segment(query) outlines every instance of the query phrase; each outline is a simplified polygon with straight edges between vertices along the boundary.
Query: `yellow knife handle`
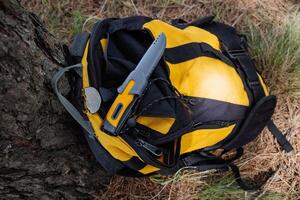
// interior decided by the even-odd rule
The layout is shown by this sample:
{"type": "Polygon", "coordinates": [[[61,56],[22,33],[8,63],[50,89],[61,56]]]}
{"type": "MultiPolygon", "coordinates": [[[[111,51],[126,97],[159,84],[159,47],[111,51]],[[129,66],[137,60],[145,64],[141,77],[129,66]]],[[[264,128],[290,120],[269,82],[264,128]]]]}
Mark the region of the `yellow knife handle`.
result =
{"type": "Polygon", "coordinates": [[[122,93],[120,93],[114,101],[107,114],[106,119],[113,128],[116,129],[123,115],[134,99],[134,95],[129,93],[135,84],[135,82],[134,80],[130,80],[125,88],[122,93]]]}

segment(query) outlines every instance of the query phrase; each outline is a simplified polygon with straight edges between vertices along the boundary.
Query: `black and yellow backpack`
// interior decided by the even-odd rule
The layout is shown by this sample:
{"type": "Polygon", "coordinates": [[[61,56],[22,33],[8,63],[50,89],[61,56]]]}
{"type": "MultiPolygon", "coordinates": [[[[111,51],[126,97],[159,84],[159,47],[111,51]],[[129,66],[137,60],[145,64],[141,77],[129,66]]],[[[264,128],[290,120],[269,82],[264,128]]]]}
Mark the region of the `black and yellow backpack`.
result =
{"type": "Polygon", "coordinates": [[[247,44],[245,36],[238,33],[233,27],[213,21],[213,17],[206,17],[190,23],[180,20],[173,20],[171,24],[144,16],[138,16],[121,19],[107,19],[99,21],[95,24],[91,33],[87,32],[79,33],[66,53],[67,66],[59,71],[53,78],[53,87],[61,102],[78,123],[82,126],[89,145],[96,159],[108,173],[129,176],[140,176],[158,173],[163,174],[171,174],[184,167],[198,170],[221,169],[232,169],[238,182],[245,188],[240,178],[238,168],[231,162],[243,155],[242,146],[255,139],[266,125],[287,153],[293,148],[281,132],[277,128],[271,120],[276,104],[276,97],[270,94],[262,78],[257,71],[247,49],[247,44]],[[160,33],[164,34],[166,40],[161,59],[156,63],[149,63],[149,66],[155,64],[155,68],[149,79],[142,78],[147,83],[140,95],[132,95],[131,99],[118,89],[136,67],[153,41],[160,33]],[[114,106],[116,101],[120,101],[117,113],[123,109],[121,104],[130,101],[131,105],[126,111],[128,115],[117,133],[103,127],[107,118],[112,117],[118,117],[116,113],[111,113],[110,109],[114,106]],[[68,100],[58,91],[57,82],[67,70],[71,88],[68,100]],[[236,152],[235,156],[225,159],[222,155],[231,150],[236,152]],[[215,155],[215,150],[223,151],[215,155]]]}

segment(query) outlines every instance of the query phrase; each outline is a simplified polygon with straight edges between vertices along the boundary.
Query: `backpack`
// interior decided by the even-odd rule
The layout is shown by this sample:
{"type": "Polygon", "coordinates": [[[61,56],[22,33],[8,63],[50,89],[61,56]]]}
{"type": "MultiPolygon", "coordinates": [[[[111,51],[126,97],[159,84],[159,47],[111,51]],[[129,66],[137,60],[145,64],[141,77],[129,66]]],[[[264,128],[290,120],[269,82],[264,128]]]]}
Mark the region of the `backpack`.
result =
{"type": "Polygon", "coordinates": [[[257,71],[248,51],[246,37],[238,32],[231,26],[214,21],[212,17],[207,17],[188,23],[180,19],[174,20],[169,24],[160,20],[142,16],[135,16],[121,19],[112,18],[99,21],[95,24],[91,33],[83,32],[76,35],[71,46],[65,52],[68,66],[59,70],[52,79],[52,86],[60,101],[77,122],[81,125],[86,139],[96,159],[109,174],[117,174],[127,176],[145,176],[159,173],[165,175],[172,174],[182,168],[190,168],[202,171],[211,169],[232,170],[238,183],[245,189],[249,189],[240,178],[238,169],[232,162],[243,154],[243,146],[256,138],[266,125],[285,151],[290,152],[293,148],[271,120],[276,104],[276,97],[270,94],[261,76],[257,71]],[[142,77],[147,83],[141,94],[126,97],[117,90],[135,69],[154,40],[162,32],[166,39],[162,57],[158,60],[152,73],[148,80],[142,77]],[[103,128],[107,118],[112,115],[110,110],[117,100],[125,103],[129,101],[132,105],[125,112],[129,112],[118,133],[103,128]],[[64,97],[58,90],[57,82],[67,70],[71,89],[68,98],[64,97]],[[229,151],[236,151],[235,155],[229,158],[222,156],[229,151]],[[216,150],[223,152],[216,154],[216,150]]]}

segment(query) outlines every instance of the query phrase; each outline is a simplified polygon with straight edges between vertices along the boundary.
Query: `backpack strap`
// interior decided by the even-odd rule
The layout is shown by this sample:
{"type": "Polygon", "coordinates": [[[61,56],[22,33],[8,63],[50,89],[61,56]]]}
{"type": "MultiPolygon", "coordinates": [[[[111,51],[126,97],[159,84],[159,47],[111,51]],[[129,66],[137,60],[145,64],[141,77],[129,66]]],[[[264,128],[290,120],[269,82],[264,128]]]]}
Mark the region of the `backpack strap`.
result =
{"type": "Polygon", "coordinates": [[[82,68],[82,63],[62,68],[53,76],[52,81],[52,87],[59,100],[69,113],[81,126],[84,130],[84,135],[90,147],[90,148],[96,159],[101,165],[104,169],[112,174],[114,174],[121,170],[123,168],[124,168],[123,164],[117,160],[111,157],[106,151],[99,143],[95,137],[91,124],[86,120],[84,118],[76,108],[72,105],[70,101],[66,98],[59,92],[57,84],[60,79],[65,73],[66,72],[72,69],[78,68],[82,68]]]}
{"type": "Polygon", "coordinates": [[[229,59],[221,52],[215,49],[208,44],[206,43],[199,43],[193,42],[195,43],[190,43],[175,47],[166,49],[164,54],[167,61],[173,64],[184,62],[201,56],[206,56],[216,58],[222,61],[231,66],[234,66],[231,60],[229,59]]]}
{"type": "MultiPolygon", "coordinates": [[[[236,48],[228,48],[228,46],[222,42],[225,51],[231,59],[232,61],[237,63],[238,67],[239,68],[244,72],[247,82],[248,86],[252,92],[253,101],[252,99],[252,101],[254,106],[264,98],[266,98],[265,95],[262,85],[257,74],[255,65],[251,58],[247,49],[246,38],[243,36],[239,36],[240,40],[232,40],[230,44],[237,43],[233,45],[236,48]],[[240,47],[241,48],[237,48],[238,42],[240,47]]],[[[277,140],[280,145],[287,153],[292,151],[293,147],[282,133],[276,126],[273,122],[270,116],[270,120],[266,124],[269,130],[272,134],[277,140]]]]}
{"type": "Polygon", "coordinates": [[[216,35],[219,39],[221,41],[223,53],[234,63],[238,71],[244,78],[246,80],[245,83],[250,90],[247,92],[252,95],[250,95],[250,104],[254,105],[260,99],[265,96],[265,94],[257,73],[256,68],[249,54],[247,47],[246,41],[246,37],[237,33],[236,29],[228,25],[214,21],[208,24],[200,25],[198,27],[202,28],[216,35]]]}
{"type": "Polygon", "coordinates": [[[75,68],[81,68],[82,66],[81,64],[78,64],[70,66],[63,68],[62,68],[53,76],[52,81],[52,87],[59,100],[66,109],[70,114],[81,126],[85,131],[92,135],[93,135],[93,130],[91,126],[88,121],[85,120],[77,109],[71,104],[69,100],[68,100],[59,92],[57,84],[61,77],[68,71],[75,68]]]}
{"type": "MultiPolygon", "coordinates": [[[[214,17],[212,16],[208,16],[197,20],[190,23],[185,22],[184,20],[178,19],[172,21],[172,25],[182,29],[188,26],[195,26],[206,30],[214,34],[218,37],[222,44],[223,50],[222,48],[223,53],[219,52],[212,49],[206,49],[209,51],[198,50],[202,48],[189,47],[191,46],[185,48],[180,51],[177,50],[174,54],[174,50],[170,49],[171,50],[169,54],[172,55],[176,55],[176,59],[183,59],[180,57],[186,58],[185,60],[191,59],[197,56],[204,55],[208,52],[214,56],[218,58],[229,65],[233,66],[237,66],[237,70],[245,79],[245,83],[248,87],[247,93],[252,94],[248,97],[250,97],[250,103],[253,105],[265,95],[263,88],[261,84],[257,73],[256,68],[251,58],[247,49],[246,42],[246,38],[243,36],[238,34],[235,28],[224,24],[213,21],[214,17]],[[189,51],[188,49],[193,49],[193,51],[189,51]],[[222,55],[225,54],[226,56],[222,55]]],[[[176,61],[175,59],[171,58],[171,61],[176,61]]]]}
{"type": "Polygon", "coordinates": [[[243,71],[246,77],[248,87],[249,87],[252,92],[253,102],[254,104],[264,97],[265,95],[264,91],[259,79],[258,75],[256,71],[256,68],[247,50],[244,46],[245,46],[244,41],[242,36],[240,39],[240,48],[233,48],[227,47],[223,42],[223,47],[228,55],[234,63],[236,63],[239,68],[243,71]]]}
{"type": "Polygon", "coordinates": [[[267,125],[268,129],[277,140],[280,145],[287,153],[292,151],[293,149],[292,145],[291,144],[287,139],[286,137],[278,128],[274,123],[272,120],[270,120],[267,125]]]}
{"type": "MultiPolygon", "coordinates": [[[[222,48],[225,55],[237,66],[236,70],[240,73],[241,77],[244,82],[248,87],[245,88],[249,95],[250,103],[254,108],[258,102],[263,99],[266,95],[264,91],[258,75],[256,69],[255,65],[249,54],[246,37],[243,35],[237,33],[236,29],[228,25],[217,22],[211,21],[213,22],[198,25],[196,26],[203,28],[212,33],[216,35],[220,40],[222,44],[222,48]]],[[[285,151],[288,152],[292,151],[293,148],[286,138],[279,130],[271,120],[269,120],[265,123],[270,131],[274,136],[285,151]]],[[[253,110],[253,108],[249,111],[253,110]]]]}
{"type": "MultiPolygon", "coordinates": [[[[232,162],[237,159],[241,157],[243,154],[243,148],[236,148],[236,152],[235,156],[227,160],[221,158],[221,156],[228,152],[229,151],[225,151],[219,156],[218,157],[214,155],[209,153],[201,152],[193,153],[182,159],[182,167],[194,168],[195,169],[200,171],[213,170],[213,169],[220,170],[231,170],[235,178],[236,183],[244,190],[249,191],[257,190],[261,188],[263,184],[268,180],[266,179],[265,181],[261,182],[258,184],[253,181],[246,181],[241,178],[240,171],[238,167],[234,164],[232,162]]],[[[268,173],[267,178],[268,178],[272,175],[268,173]]]]}

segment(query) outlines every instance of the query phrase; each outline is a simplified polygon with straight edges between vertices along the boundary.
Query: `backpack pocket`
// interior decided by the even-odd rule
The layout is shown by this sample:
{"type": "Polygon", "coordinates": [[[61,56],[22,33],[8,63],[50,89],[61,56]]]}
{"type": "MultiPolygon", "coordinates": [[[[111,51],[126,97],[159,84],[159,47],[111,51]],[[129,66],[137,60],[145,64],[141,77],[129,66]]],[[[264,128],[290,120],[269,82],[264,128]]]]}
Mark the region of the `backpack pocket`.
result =
{"type": "Polygon", "coordinates": [[[276,97],[272,95],[264,97],[262,99],[258,101],[254,107],[252,108],[240,129],[233,138],[233,139],[228,142],[223,148],[226,149],[231,149],[240,147],[248,143],[256,138],[267,124],[270,120],[274,112],[274,110],[276,106],[276,97]]]}

